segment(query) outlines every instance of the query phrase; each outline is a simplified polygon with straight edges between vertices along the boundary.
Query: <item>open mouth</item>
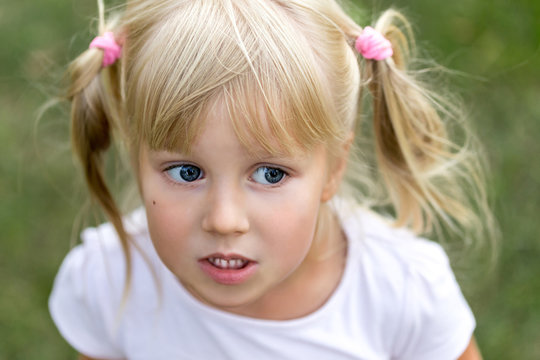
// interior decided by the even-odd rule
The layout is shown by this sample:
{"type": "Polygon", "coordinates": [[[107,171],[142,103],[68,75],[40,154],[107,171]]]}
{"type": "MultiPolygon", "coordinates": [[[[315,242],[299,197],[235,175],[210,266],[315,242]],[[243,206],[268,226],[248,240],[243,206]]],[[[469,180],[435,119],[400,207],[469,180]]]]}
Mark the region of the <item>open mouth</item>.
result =
{"type": "Polygon", "coordinates": [[[199,260],[199,264],[204,273],[205,273],[216,282],[225,285],[238,285],[246,281],[256,273],[258,266],[258,262],[241,256],[242,255],[230,254],[226,255],[217,253],[201,259],[199,260]]]}
{"type": "Polygon", "coordinates": [[[209,257],[207,260],[214,266],[221,269],[229,269],[233,270],[245,268],[249,262],[248,260],[237,258],[226,259],[217,257],[209,257]]]}

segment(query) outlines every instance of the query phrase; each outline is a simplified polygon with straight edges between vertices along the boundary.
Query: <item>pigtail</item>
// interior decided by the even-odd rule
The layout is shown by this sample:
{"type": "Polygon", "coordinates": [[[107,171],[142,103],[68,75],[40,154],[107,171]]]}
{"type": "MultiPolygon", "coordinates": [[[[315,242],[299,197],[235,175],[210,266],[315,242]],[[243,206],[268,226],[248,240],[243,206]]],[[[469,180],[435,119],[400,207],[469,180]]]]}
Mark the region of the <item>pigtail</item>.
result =
{"type": "Polygon", "coordinates": [[[457,233],[467,242],[470,232],[482,232],[486,221],[490,221],[490,213],[483,182],[483,168],[477,151],[471,148],[471,138],[463,132],[465,140],[460,145],[450,139],[458,119],[454,116],[452,107],[424,88],[407,67],[413,46],[407,39],[412,39],[408,22],[397,11],[389,10],[376,22],[375,29],[386,37],[392,44],[394,55],[384,61],[366,60],[364,74],[373,99],[373,124],[378,168],[386,184],[388,193],[396,211],[397,225],[409,225],[416,233],[427,233],[440,230],[440,219],[448,229],[457,233]]]}
{"type": "MultiPolygon", "coordinates": [[[[112,136],[115,129],[120,126],[122,99],[120,89],[119,62],[103,68],[104,51],[98,48],[89,48],[69,65],[68,70],[69,82],[66,97],[71,103],[71,132],[72,148],[82,166],[86,182],[92,198],[97,201],[114,227],[119,237],[126,261],[126,284],[124,296],[129,290],[131,262],[129,242],[129,236],[124,227],[119,209],[106,183],[103,166],[103,157],[112,143],[112,136]]],[[[104,9],[100,7],[100,15],[104,9]]]]}

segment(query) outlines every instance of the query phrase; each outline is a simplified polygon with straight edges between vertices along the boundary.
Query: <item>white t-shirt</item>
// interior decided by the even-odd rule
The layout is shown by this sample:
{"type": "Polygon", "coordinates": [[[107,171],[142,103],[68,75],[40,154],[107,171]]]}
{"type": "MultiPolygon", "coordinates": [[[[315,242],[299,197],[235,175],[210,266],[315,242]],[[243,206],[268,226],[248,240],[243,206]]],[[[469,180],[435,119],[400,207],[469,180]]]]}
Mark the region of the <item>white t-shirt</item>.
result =
{"type": "Polygon", "coordinates": [[[322,307],[305,317],[284,321],[254,319],[225,312],[203,304],[188,293],[159,259],[153,248],[148,234],[144,210],[140,209],[129,216],[127,228],[147,256],[147,263],[137,251],[133,251],[132,288],[127,301],[121,309],[124,275],[124,258],[116,235],[110,223],[87,229],[82,234],[83,243],[70,251],[59,270],[49,302],[50,312],[61,334],[79,352],[92,357],[110,359],[197,359],[267,360],[286,359],[415,359],[455,359],[463,353],[472,335],[475,325],[474,317],[463,296],[453,274],[446,255],[439,245],[414,236],[406,230],[392,228],[380,217],[364,210],[343,208],[338,211],[348,242],[347,260],[342,278],[336,290],[322,307]],[[149,269],[148,261],[154,269],[155,276],[149,269]]]}

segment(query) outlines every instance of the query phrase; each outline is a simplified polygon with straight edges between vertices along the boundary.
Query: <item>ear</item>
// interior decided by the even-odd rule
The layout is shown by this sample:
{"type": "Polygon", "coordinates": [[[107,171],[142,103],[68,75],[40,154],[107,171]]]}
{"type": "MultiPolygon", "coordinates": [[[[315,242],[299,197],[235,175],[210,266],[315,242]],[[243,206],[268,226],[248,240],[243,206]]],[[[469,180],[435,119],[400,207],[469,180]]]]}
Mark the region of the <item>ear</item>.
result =
{"type": "Polygon", "coordinates": [[[327,177],[325,185],[321,194],[321,202],[326,202],[330,200],[337,192],[341,183],[346,170],[349,154],[352,142],[354,138],[354,133],[351,132],[342,146],[340,153],[329,160],[327,177]]]}

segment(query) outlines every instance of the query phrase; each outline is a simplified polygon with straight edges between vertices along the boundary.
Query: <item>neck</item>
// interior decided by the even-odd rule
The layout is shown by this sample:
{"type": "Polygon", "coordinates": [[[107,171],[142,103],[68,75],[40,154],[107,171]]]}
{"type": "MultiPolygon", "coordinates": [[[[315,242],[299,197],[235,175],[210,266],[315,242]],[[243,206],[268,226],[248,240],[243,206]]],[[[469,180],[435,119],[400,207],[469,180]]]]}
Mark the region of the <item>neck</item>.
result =
{"type": "Polygon", "coordinates": [[[240,311],[230,308],[230,312],[245,316],[262,319],[277,320],[289,320],[306,316],[314,312],[323,306],[333,294],[340,282],[344,271],[346,260],[347,244],[345,236],[337,219],[331,212],[327,210],[327,215],[320,219],[313,245],[305,260],[287,280],[277,289],[267,294],[250,307],[245,307],[240,311]]]}

